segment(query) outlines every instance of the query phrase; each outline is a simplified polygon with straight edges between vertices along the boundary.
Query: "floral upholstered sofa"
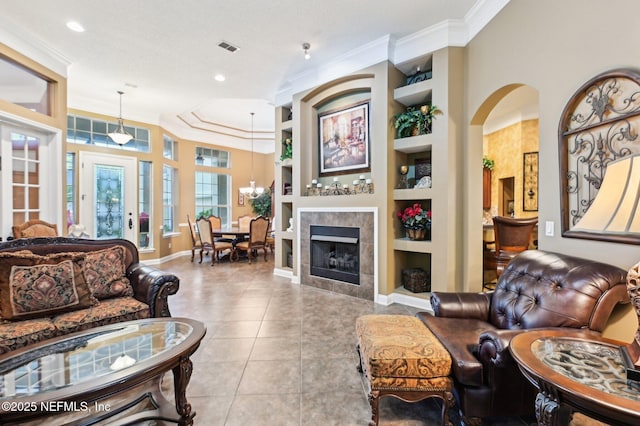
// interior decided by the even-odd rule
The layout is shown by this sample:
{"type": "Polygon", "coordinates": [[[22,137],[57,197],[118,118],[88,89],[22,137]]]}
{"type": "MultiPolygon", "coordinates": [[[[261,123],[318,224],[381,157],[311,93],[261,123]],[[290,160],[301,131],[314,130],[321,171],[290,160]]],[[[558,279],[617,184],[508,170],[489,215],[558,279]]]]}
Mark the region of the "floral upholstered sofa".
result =
{"type": "Polygon", "coordinates": [[[123,239],[103,240],[94,240],[59,237],[42,237],[38,238],[22,238],[0,244],[0,354],[46,339],[102,325],[151,317],[169,317],[168,296],[176,293],[179,287],[179,278],[172,274],[164,273],[156,268],[139,263],[138,250],[134,244],[123,239]]]}

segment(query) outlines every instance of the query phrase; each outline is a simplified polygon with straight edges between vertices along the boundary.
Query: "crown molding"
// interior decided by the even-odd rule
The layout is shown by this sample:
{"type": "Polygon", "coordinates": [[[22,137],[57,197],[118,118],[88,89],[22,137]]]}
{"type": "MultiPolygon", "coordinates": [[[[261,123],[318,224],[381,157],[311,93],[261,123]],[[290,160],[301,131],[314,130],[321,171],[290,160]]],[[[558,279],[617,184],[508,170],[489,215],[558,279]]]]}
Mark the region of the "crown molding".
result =
{"type": "Polygon", "coordinates": [[[66,57],[56,50],[47,45],[44,41],[38,39],[32,35],[29,37],[24,37],[24,30],[10,21],[0,17],[0,39],[2,43],[14,50],[48,68],[58,74],[64,77],[68,77],[68,69],[72,62],[66,57]]]}
{"type": "Polygon", "coordinates": [[[478,0],[462,20],[446,20],[399,39],[396,39],[389,35],[380,38],[336,58],[332,61],[312,71],[291,76],[280,88],[275,95],[275,106],[288,105],[295,94],[383,61],[388,60],[395,65],[421,57],[446,47],[465,47],[511,0],[478,0]]]}

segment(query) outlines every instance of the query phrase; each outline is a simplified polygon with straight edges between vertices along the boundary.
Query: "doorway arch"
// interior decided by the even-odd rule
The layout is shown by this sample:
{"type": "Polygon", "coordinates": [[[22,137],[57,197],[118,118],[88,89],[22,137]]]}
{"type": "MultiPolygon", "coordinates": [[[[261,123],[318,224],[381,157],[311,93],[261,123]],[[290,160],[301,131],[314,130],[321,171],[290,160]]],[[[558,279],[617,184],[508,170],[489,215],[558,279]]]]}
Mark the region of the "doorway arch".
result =
{"type": "MultiPolygon", "coordinates": [[[[482,258],[484,229],[481,217],[485,215],[483,207],[483,169],[481,162],[487,146],[487,135],[495,135],[498,140],[502,139],[509,154],[504,156],[507,160],[499,159],[503,164],[507,161],[512,163],[491,178],[493,191],[497,189],[499,179],[513,177],[515,195],[513,203],[516,205],[515,216],[527,217],[536,216],[537,212],[525,211],[524,198],[523,154],[533,151],[538,152],[539,133],[538,128],[539,105],[537,89],[522,83],[514,83],[503,86],[491,93],[470,116],[468,136],[466,165],[467,167],[466,198],[469,208],[465,209],[467,232],[464,277],[465,291],[482,291],[483,275],[477,271],[483,271],[482,258]],[[531,140],[535,136],[535,145],[531,145],[531,140]],[[524,129],[519,137],[519,129],[524,129]]],[[[491,196],[494,209],[489,216],[501,213],[497,206],[498,202],[505,203],[496,193],[491,196]]],[[[496,162],[496,169],[501,166],[496,162]]],[[[531,208],[528,202],[527,209],[531,208]]]]}

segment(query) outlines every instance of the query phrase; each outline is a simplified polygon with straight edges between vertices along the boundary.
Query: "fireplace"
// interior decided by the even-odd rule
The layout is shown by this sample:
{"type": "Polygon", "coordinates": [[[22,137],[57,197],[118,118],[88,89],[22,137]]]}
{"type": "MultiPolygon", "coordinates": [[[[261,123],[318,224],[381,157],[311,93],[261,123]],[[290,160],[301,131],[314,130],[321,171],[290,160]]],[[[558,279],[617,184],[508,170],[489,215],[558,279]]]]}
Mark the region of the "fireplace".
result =
{"type": "Polygon", "coordinates": [[[360,261],[359,257],[360,229],[352,227],[310,225],[310,275],[360,285],[360,261]]]}

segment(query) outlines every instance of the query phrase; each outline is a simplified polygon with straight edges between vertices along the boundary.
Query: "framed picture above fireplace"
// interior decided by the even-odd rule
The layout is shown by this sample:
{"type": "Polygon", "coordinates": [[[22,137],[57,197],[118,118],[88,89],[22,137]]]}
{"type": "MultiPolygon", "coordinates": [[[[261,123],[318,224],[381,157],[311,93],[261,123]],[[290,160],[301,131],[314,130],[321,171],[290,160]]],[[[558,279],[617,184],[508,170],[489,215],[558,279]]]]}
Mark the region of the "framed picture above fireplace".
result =
{"type": "Polygon", "coordinates": [[[318,140],[320,165],[320,176],[325,176],[370,170],[369,125],[369,101],[326,112],[319,114],[318,121],[319,136],[318,140]]]}

